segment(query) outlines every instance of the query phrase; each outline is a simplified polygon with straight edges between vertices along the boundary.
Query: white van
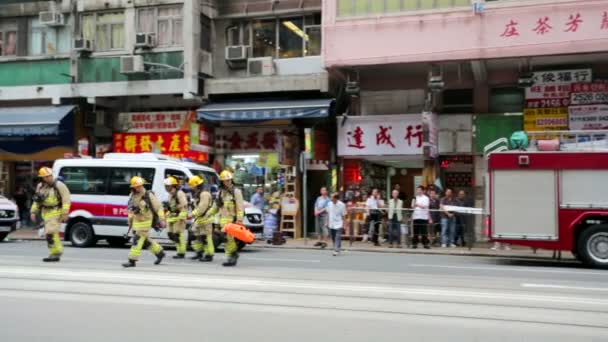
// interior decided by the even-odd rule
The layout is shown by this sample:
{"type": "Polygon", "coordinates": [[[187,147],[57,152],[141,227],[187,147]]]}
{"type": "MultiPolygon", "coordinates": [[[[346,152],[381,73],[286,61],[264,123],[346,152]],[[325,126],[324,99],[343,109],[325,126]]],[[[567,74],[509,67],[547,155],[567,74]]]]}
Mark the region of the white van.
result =
{"type": "MultiPolygon", "coordinates": [[[[130,191],[130,179],[134,176],[140,176],[146,180],[146,189],[151,190],[164,202],[169,198],[162,181],[169,176],[174,176],[186,184],[188,179],[195,174],[203,177],[207,186],[217,183],[218,175],[212,168],[153,153],[130,154],[126,153],[108,153],[101,159],[62,159],[55,161],[53,168],[54,177],[60,176],[71,192],[72,203],[68,223],[63,225],[61,231],[66,241],[70,241],[74,246],[81,247],[93,246],[99,239],[105,239],[111,246],[122,246],[126,244],[125,236],[128,232],[127,217],[127,204],[130,191]]],[[[151,236],[160,240],[168,240],[166,229],[159,232],[152,230],[151,236]]],[[[246,212],[248,217],[253,215],[246,212]]]]}

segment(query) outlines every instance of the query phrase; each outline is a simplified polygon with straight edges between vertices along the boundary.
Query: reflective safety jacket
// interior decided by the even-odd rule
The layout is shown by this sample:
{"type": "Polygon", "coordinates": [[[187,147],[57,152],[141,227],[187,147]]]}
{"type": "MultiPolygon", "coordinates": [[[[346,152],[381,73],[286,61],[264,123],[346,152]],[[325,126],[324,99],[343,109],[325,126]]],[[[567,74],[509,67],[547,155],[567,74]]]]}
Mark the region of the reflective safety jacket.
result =
{"type": "Polygon", "coordinates": [[[44,182],[39,183],[36,189],[36,196],[39,200],[34,202],[31,208],[31,213],[36,214],[41,211],[43,220],[69,214],[71,202],[69,189],[67,187],[63,182],[55,180],[51,185],[44,182]]]}
{"type": "Polygon", "coordinates": [[[202,191],[195,193],[193,199],[195,207],[192,213],[196,225],[202,225],[206,224],[213,223],[214,219],[214,215],[216,214],[217,210],[213,202],[210,192],[206,191],[202,191]]]}
{"type": "Polygon", "coordinates": [[[222,199],[219,201],[222,207],[218,207],[219,219],[219,224],[222,225],[238,221],[243,221],[244,213],[244,201],[243,196],[241,190],[233,186],[227,188],[221,187],[218,196],[222,199]]]}
{"type": "Polygon", "coordinates": [[[182,190],[178,190],[175,195],[169,194],[169,211],[167,217],[167,223],[173,223],[181,220],[186,221],[187,217],[188,203],[186,195],[182,190]]]}
{"type": "Polygon", "coordinates": [[[153,212],[157,213],[159,218],[164,218],[164,209],[161,203],[153,193],[147,190],[145,190],[140,193],[132,192],[129,199],[128,212],[128,218],[129,226],[133,228],[135,231],[142,230],[149,230],[152,226],[154,217],[153,212]]]}

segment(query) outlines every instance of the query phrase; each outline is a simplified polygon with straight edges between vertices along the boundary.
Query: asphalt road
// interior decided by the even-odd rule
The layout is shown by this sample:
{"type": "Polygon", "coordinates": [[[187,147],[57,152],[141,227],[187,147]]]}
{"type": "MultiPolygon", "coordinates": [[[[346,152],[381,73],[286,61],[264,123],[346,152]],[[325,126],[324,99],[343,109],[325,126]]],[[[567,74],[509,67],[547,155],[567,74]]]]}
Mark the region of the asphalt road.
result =
{"type": "Polygon", "coordinates": [[[136,269],[123,269],[119,264],[125,261],[128,250],[99,247],[92,249],[66,248],[61,264],[43,264],[40,260],[46,253],[45,243],[36,241],[0,243],[0,336],[3,341],[161,341],[221,340],[276,341],[389,341],[395,339],[421,341],[608,341],[608,271],[585,269],[574,263],[455,256],[367,253],[347,253],[333,258],[330,251],[251,249],[243,252],[238,267],[228,269],[221,267],[222,255],[212,264],[170,259],[158,266],[152,265],[153,257],[146,253],[136,269]]]}

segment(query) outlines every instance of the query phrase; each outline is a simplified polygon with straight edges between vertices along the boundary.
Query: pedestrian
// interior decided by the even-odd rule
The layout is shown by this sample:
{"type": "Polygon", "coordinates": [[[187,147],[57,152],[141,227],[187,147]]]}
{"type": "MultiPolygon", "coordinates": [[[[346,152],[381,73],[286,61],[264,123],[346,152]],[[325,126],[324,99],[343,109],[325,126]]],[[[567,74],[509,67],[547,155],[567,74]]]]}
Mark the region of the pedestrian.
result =
{"type": "Polygon", "coordinates": [[[313,246],[318,247],[325,248],[327,245],[326,241],[328,237],[329,233],[328,228],[328,217],[327,208],[329,204],[330,200],[329,196],[327,194],[327,188],[323,186],[320,190],[320,196],[318,196],[315,202],[314,208],[315,222],[315,228],[316,232],[319,237],[319,241],[313,246]]]}
{"type": "Polygon", "coordinates": [[[394,191],[395,189],[398,193],[398,198],[403,201],[407,200],[406,199],[406,196],[404,192],[400,190],[402,189],[401,188],[400,184],[395,184],[394,187],[394,191]]]}
{"type": "Polygon", "coordinates": [[[440,204],[440,200],[437,193],[437,191],[434,187],[429,190],[429,203],[430,219],[429,221],[433,245],[440,245],[441,229],[441,221],[440,204]]]}
{"type": "Polygon", "coordinates": [[[446,206],[457,206],[458,204],[457,200],[453,197],[452,188],[446,188],[445,197],[440,201],[441,217],[441,231],[442,243],[441,247],[444,248],[448,246],[452,247],[456,247],[454,239],[455,239],[455,232],[456,220],[455,213],[451,212],[446,209],[446,206]]]}
{"type": "Polygon", "coordinates": [[[381,221],[381,213],[380,208],[383,202],[381,202],[379,191],[377,188],[373,188],[365,203],[365,205],[367,216],[366,218],[367,234],[364,234],[363,241],[365,242],[369,239],[369,235],[373,236],[372,237],[372,241],[375,246],[380,246],[379,239],[379,232],[381,221]]]}
{"type": "Polygon", "coordinates": [[[340,252],[341,246],[342,230],[344,229],[347,212],[345,204],[339,200],[339,193],[332,193],[330,202],[328,205],[328,218],[329,222],[328,224],[331,236],[333,242],[334,248],[333,256],[337,256],[340,252]]]}
{"type": "Polygon", "coordinates": [[[392,191],[392,197],[389,201],[388,217],[389,219],[389,244],[390,242],[389,248],[393,248],[395,246],[398,248],[402,248],[401,241],[401,223],[403,219],[403,201],[399,197],[399,190],[396,189],[392,191]]]}
{"type": "Polygon", "coordinates": [[[31,209],[31,220],[34,224],[37,220],[38,213],[41,213],[44,226],[44,232],[49,250],[49,256],[43,259],[44,262],[59,262],[62,254],[63,248],[59,235],[59,230],[62,223],[67,223],[71,203],[70,192],[66,185],[62,182],[53,178],[52,169],[48,167],[43,167],[37,172],[42,181],[37,185],[31,209]]]}
{"type": "Polygon", "coordinates": [[[204,178],[196,175],[189,179],[188,184],[192,188],[194,195],[193,194],[194,208],[191,214],[194,226],[193,230],[195,237],[192,243],[192,247],[196,255],[190,259],[194,260],[198,260],[202,262],[209,262],[213,261],[215,249],[213,238],[213,228],[214,216],[217,210],[214,206],[213,198],[210,192],[203,189],[204,178]]]}
{"type": "Polygon", "coordinates": [[[264,195],[264,191],[263,187],[259,187],[255,190],[257,191],[252,195],[251,200],[251,204],[255,207],[262,211],[264,210],[265,202],[264,195]]]}
{"type": "MultiPolygon", "coordinates": [[[[474,238],[474,233],[472,225],[473,223],[473,218],[471,214],[463,213],[459,213],[456,217],[457,221],[456,238],[457,245],[463,246],[467,245],[471,248],[474,238]]],[[[464,190],[459,190],[457,198],[458,206],[472,208],[474,205],[473,200],[468,196],[464,190]]]]}
{"type": "Polygon", "coordinates": [[[130,181],[131,192],[128,203],[128,219],[129,229],[134,231],[132,245],[127,262],[121,265],[126,268],[135,267],[143,249],[151,248],[149,249],[156,257],[155,265],[160,264],[165,255],[163,248],[149,236],[151,228],[158,229],[166,225],[163,206],[152,191],[148,191],[144,187],[145,182],[143,178],[138,176],[133,176],[130,181]]]}
{"type": "MultiPolygon", "coordinates": [[[[222,182],[216,201],[216,205],[219,217],[219,224],[223,227],[230,223],[243,224],[244,210],[243,196],[241,190],[235,187],[233,183],[233,176],[231,172],[227,170],[225,170],[220,173],[220,181],[222,182]]],[[[236,266],[239,257],[237,244],[234,238],[227,234],[226,237],[225,248],[224,246],[227,261],[222,264],[227,267],[236,266]]]]}
{"type": "Polygon", "coordinates": [[[177,259],[181,259],[185,258],[186,250],[186,242],[185,231],[188,212],[188,201],[185,193],[180,189],[178,180],[174,177],[170,176],[164,180],[165,189],[169,195],[169,199],[166,203],[165,210],[167,210],[168,236],[171,241],[175,242],[177,254],[172,258],[177,259]]]}
{"type": "Polygon", "coordinates": [[[419,242],[422,242],[424,248],[429,250],[430,246],[428,235],[428,227],[430,218],[429,211],[429,206],[430,202],[428,197],[425,194],[425,188],[419,185],[416,189],[416,197],[412,201],[411,206],[414,211],[412,215],[413,227],[413,231],[412,248],[417,248],[419,242]]]}
{"type": "Polygon", "coordinates": [[[22,226],[26,226],[27,224],[27,200],[28,202],[27,194],[23,186],[19,185],[13,197],[14,197],[17,207],[18,207],[19,217],[21,221],[22,226]]]}

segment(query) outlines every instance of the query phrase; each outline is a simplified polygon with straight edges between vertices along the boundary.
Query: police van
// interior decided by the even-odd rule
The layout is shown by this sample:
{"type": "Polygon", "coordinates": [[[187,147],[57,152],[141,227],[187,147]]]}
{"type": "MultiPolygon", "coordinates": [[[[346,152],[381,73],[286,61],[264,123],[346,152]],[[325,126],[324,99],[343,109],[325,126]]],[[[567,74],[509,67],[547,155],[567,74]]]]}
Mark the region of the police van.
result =
{"type": "MultiPolygon", "coordinates": [[[[153,153],[109,153],[100,159],[60,159],[54,162],[53,171],[55,177],[61,177],[71,193],[71,206],[68,223],[61,226],[61,231],[66,241],[71,241],[72,245],[79,247],[87,247],[95,245],[98,240],[106,240],[112,247],[124,246],[127,242],[126,235],[128,231],[127,216],[127,205],[130,192],[130,179],[134,176],[140,176],[146,180],[145,188],[154,192],[162,202],[169,199],[163,183],[164,179],[169,176],[174,176],[182,183],[187,191],[187,180],[195,174],[204,178],[206,187],[217,184],[218,176],[213,168],[153,153]]],[[[166,230],[157,231],[151,230],[151,237],[161,240],[168,240],[166,230]]],[[[248,213],[249,208],[246,212],[246,217],[257,218],[257,213],[248,213]]],[[[258,220],[253,220],[254,226],[258,220]]]]}

